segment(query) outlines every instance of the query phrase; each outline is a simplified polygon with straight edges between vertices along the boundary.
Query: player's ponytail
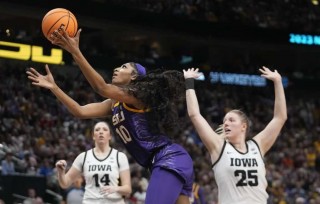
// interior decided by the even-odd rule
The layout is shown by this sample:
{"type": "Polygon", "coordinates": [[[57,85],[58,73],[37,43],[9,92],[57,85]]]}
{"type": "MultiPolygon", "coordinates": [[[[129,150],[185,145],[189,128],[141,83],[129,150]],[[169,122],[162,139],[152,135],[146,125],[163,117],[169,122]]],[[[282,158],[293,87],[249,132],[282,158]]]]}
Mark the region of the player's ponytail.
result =
{"type": "Polygon", "coordinates": [[[177,108],[177,104],[184,101],[185,94],[184,87],[184,80],[183,73],[179,71],[175,70],[164,70],[158,69],[149,72],[144,77],[139,77],[131,83],[128,87],[128,93],[131,94],[141,101],[145,105],[145,109],[152,110],[146,115],[148,115],[151,126],[152,131],[158,131],[163,128],[167,130],[174,128],[177,124],[178,116],[177,108]]]}
{"type": "Polygon", "coordinates": [[[223,135],[224,134],[223,125],[224,124],[220,124],[217,129],[213,130],[219,135],[223,135]]]}

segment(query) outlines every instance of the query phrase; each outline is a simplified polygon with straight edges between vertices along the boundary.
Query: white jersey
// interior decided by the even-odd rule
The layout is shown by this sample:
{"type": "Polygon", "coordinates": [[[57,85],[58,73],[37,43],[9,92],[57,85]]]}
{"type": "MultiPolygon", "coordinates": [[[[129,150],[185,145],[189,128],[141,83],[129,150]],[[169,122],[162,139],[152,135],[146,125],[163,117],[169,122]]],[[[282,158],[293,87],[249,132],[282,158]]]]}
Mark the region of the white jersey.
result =
{"type": "Polygon", "coordinates": [[[119,193],[115,193],[103,196],[100,192],[100,187],[109,185],[112,186],[119,186],[120,176],[120,172],[129,169],[129,164],[127,156],[125,154],[114,149],[111,149],[109,154],[106,158],[102,159],[98,159],[95,155],[93,149],[91,149],[86,152],[82,152],[75,160],[73,164],[74,167],[83,173],[85,180],[85,191],[83,200],[83,204],[97,204],[101,203],[106,204],[124,204],[124,199],[119,193]]]}
{"type": "Polygon", "coordinates": [[[232,144],[225,142],[219,158],[213,165],[213,169],[218,189],[218,194],[219,204],[267,204],[268,195],[266,191],[267,185],[265,165],[258,146],[254,140],[250,140],[246,142],[247,148],[247,153],[242,153],[236,150],[232,144]]]}

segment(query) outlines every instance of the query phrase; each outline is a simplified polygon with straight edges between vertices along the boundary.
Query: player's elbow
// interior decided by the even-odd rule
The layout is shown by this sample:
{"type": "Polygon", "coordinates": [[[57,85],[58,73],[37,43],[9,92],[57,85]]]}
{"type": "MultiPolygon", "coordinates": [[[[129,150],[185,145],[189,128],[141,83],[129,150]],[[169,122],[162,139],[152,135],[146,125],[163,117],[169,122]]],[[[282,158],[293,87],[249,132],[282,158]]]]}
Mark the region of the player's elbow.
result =
{"type": "Polygon", "coordinates": [[[188,114],[190,119],[192,120],[196,120],[197,117],[199,117],[199,113],[190,113],[188,114]]]}
{"type": "Polygon", "coordinates": [[[59,182],[59,186],[63,189],[68,189],[69,188],[71,184],[69,186],[67,183],[63,182],[59,182]]]}
{"type": "Polygon", "coordinates": [[[81,119],[82,116],[80,111],[76,110],[70,110],[70,113],[75,117],[81,119]]]}
{"type": "Polygon", "coordinates": [[[85,113],[81,108],[81,107],[70,111],[73,116],[79,119],[87,119],[87,117],[85,113]]]}
{"type": "Polygon", "coordinates": [[[99,86],[92,86],[92,87],[94,91],[95,92],[99,94],[101,93],[102,88],[99,86]]]}
{"type": "Polygon", "coordinates": [[[78,119],[87,119],[87,117],[83,115],[73,115],[78,119]]]}
{"type": "Polygon", "coordinates": [[[284,124],[287,120],[288,116],[287,118],[287,113],[283,113],[279,118],[283,123],[284,124]]]}
{"type": "Polygon", "coordinates": [[[107,89],[109,84],[107,84],[103,81],[104,82],[99,82],[92,85],[93,90],[97,93],[101,95],[103,94],[106,89],[107,89]]]}
{"type": "Polygon", "coordinates": [[[285,114],[283,118],[285,124],[285,122],[286,122],[288,118],[287,114],[285,114]]]}
{"type": "Polygon", "coordinates": [[[67,189],[68,187],[68,186],[60,184],[60,187],[63,189],[67,189]]]}
{"type": "Polygon", "coordinates": [[[86,115],[82,113],[76,113],[78,114],[73,114],[75,118],[76,117],[78,119],[86,119],[90,118],[86,115]]]}
{"type": "Polygon", "coordinates": [[[129,186],[127,186],[126,190],[123,194],[124,196],[129,197],[132,193],[132,188],[129,186]]]}
{"type": "Polygon", "coordinates": [[[278,122],[277,123],[282,125],[283,126],[287,120],[287,115],[285,115],[287,114],[283,115],[281,117],[277,117],[274,119],[278,122]]]}

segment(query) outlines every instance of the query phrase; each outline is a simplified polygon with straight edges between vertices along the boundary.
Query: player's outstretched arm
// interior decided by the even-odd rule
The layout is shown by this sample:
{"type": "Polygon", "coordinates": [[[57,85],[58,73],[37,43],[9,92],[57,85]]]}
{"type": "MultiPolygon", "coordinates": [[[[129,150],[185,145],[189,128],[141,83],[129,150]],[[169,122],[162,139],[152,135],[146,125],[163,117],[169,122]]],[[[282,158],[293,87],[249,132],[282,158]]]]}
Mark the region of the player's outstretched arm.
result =
{"type": "Polygon", "coordinates": [[[99,94],[104,96],[102,90],[104,90],[110,88],[103,78],[90,64],[86,59],[80,49],[79,46],[80,36],[81,30],[80,28],[75,36],[76,37],[70,37],[67,32],[63,29],[62,28],[62,33],[57,30],[51,35],[50,39],[52,43],[53,44],[57,45],[69,52],[72,56],[75,61],[90,84],[93,89],[99,94]]]}
{"type": "Polygon", "coordinates": [[[262,68],[258,70],[262,73],[261,76],[272,81],[273,81],[274,85],[275,96],[274,107],[274,114],[272,119],[263,131],[262,131],[257,135],[253,138],[256,140],[260,147],[262,155],[263,155],[271,148],[278,136],[287,119],[287,111],[285,95],[283,86],[282,82],[282,78],[280,74],[276,70],[272,71],[268,68],[266,67],[262,67],[262,68]]]}
{"type": "Polygon", "coordinates": [[[186,98],[187,108],[188,114],[193,124],[199,135],[199,136],[209,152],[211,156],[213,162],[219,157],[223,144],[224,140],[222,136],[220,136],[213,130],[209,124],[202,115],[201,116],[197,97],[194,88],[192,87],[193,85],[190,86],[189,82],[193,83],[194,79],[199,77],[198,69],[197,69],[192,68],[187,70],[183,70],[185,79],[186,79],[186,98]]]}
{"type": "Polygon", "coordinates": [[[139,101],[132,96],[123,91],[122,89],[117,86],[113,85],[109,83],[106,83],[102,76],[94,69],[86,59],[82,53],[79,47],[79,41],[81,29],[79,29],[75,37],[71,37],[67,34],[65,30],[62,30],[62,34],[56,30],[50,39],[52,43],[59,46],[69,52],[73,57],[73,58],[80,68],[82,72],[95,92],[104,97],[116,100],[117,101],[121,101],[130,104],[139,104],[139,101]]]}
{"type": "Polygon", "coordinates": [[[49,89],[57,98],[60,102],[64,104],[72,115],[79,118],[91,118],[104,117],[111,114],[111,100],[106,100],[102,102],[98,103],[93,103],[82,106],[65,93],[55,82],[51,72],[48,65],[46,65],[46,75],[43,75],[33,68],[31,68],[26,72],[29,80],[31,80],[33,85],[49,89]]]}

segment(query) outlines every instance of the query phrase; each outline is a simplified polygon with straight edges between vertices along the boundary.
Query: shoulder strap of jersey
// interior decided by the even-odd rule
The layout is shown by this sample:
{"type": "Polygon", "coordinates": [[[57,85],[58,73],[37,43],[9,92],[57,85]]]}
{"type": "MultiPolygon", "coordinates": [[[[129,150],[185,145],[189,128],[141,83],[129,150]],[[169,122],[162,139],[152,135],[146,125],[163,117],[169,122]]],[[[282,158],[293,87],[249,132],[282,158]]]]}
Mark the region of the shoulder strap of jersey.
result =
{"type": "Polygon", "coordinates": [[[224,140],[224,143],[219,156],[217,160],[212,164],[211,168],[212,168],[218,163],[222,156],[226,146],[227,142],[228,141],[224,140]]]}
{"type": "Polygon", "coordinates": [[[119,159],[119,151],[117,149],[117,160],[118,168],[120,168],[119,159]]]}
{"type": "Polygon", "coordinates": [[[83,171],[85,162],[87,154],[87,151],[85,151],[84,160],[83,159],[82,169],[82,173],[83,171]]]}

